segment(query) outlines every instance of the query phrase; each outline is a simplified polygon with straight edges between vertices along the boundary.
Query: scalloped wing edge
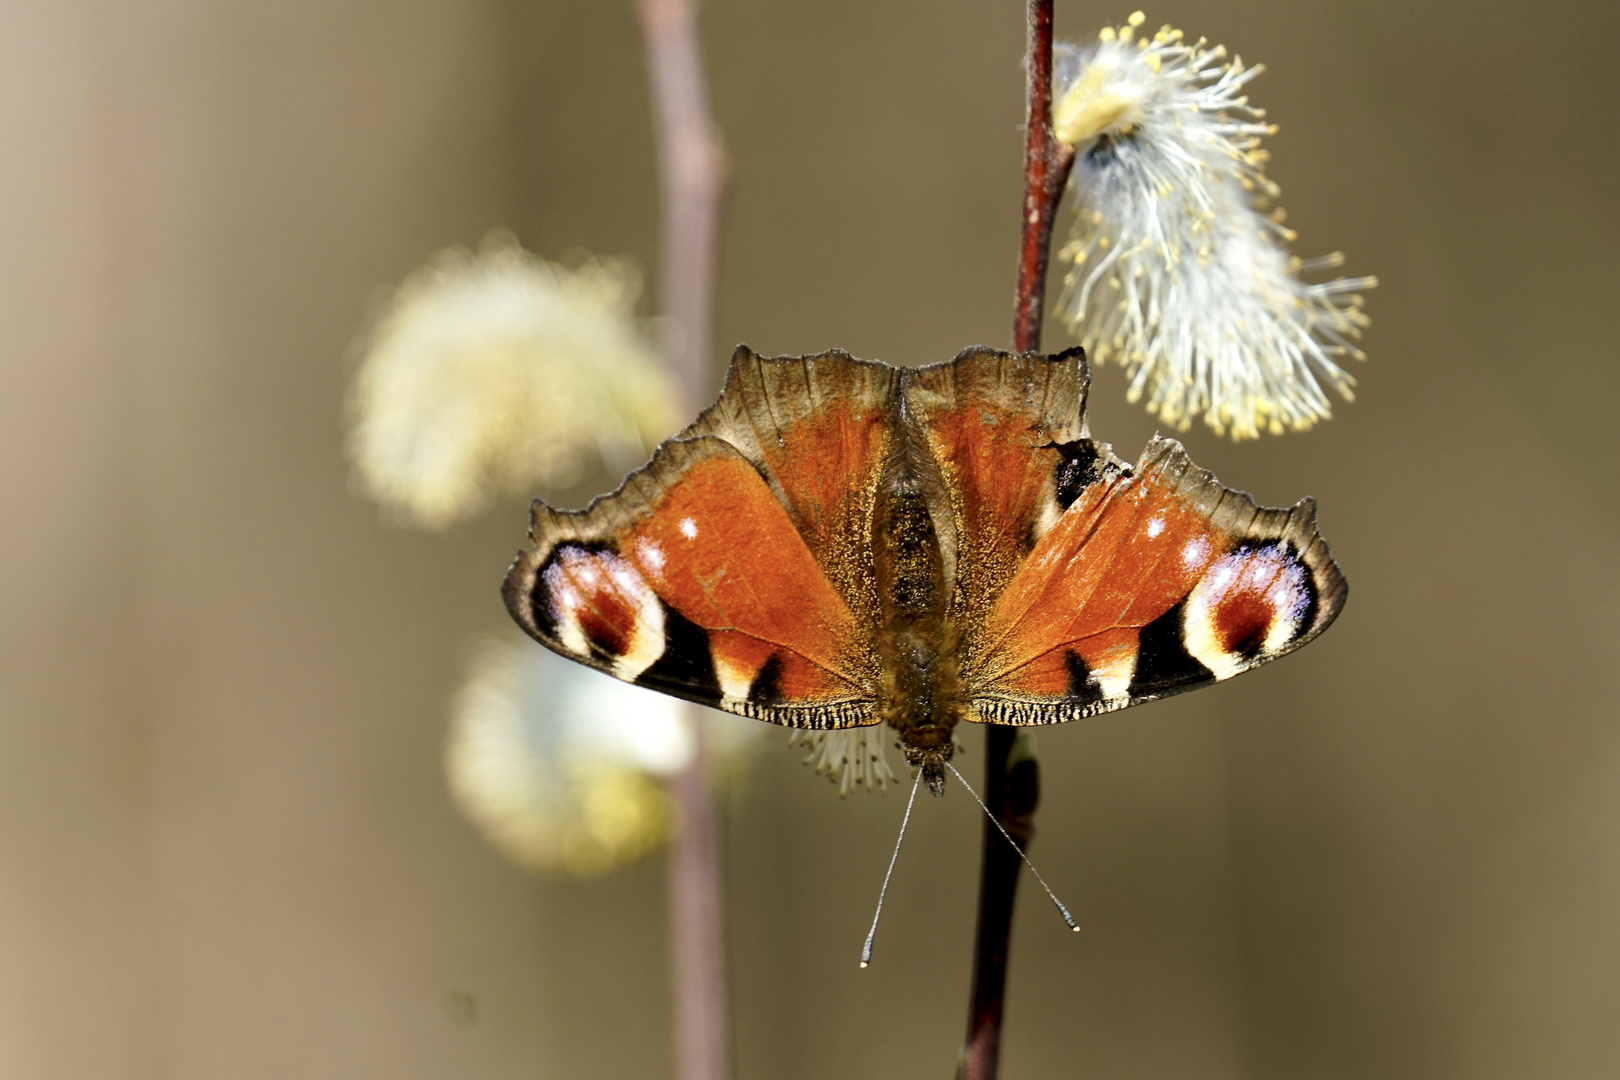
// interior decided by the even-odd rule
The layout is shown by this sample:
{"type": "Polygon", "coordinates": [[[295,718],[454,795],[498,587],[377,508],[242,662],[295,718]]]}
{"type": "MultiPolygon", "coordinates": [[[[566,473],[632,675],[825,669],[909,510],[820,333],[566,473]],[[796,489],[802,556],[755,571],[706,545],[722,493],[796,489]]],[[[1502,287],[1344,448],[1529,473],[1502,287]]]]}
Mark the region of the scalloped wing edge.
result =
{"type": "Polygon", "coordinates": [[[1310,575],[1314,593],[1310,623],[1276,651],[1251,659],[1209,679],[1082,703],[997,696],[978,697],[971,701],[969,718],[977,722],[1020,726],[1054,724],[1083,719],[1169,697],[1240,675],[1286,655],[1312,641],[1330,626],[1342,611],[1349,587],[1316,523],[1316,501],[1306,496],[1290,508],[1261,507],[1248,492],[1224,487],[1211,471],[1194,464],[1180,441],[1156,434],[1146,447],[1134,470],[1139,474],[1155,468],[1177,493],[1187,496],[1218,527],[1247,540],[1288,542],[1310,575]]]}
{"type": "MultiPolygon", "coordinates": [[[[518,551],[503,580],[502,595],[509,614],[528,635],[551,651],[622,681],[640,685],[623,674],[619,658],[594,649],[585,652],[567,645],[537,617],[540,602],[534,596],[539,576],[558,547],[574,541],[583,545],[608,544],[652,510],[653,501],[697,462],[717,454],[734,456],[753,467],[744,455],[725,440],[708,434],[690,438],[673,437],[659,446],[647,464],[627,475],[616,491],[597,496],[582,510],[556,509],[538,497],[531,501],[529,536],[533,549],[518,551]]],[[[810,704],[766,704],[699,691],[663,682],[651,690],[755,719],[795,728],[834,729],[877,724],[874,702],[854,699],[810,704]]]]}

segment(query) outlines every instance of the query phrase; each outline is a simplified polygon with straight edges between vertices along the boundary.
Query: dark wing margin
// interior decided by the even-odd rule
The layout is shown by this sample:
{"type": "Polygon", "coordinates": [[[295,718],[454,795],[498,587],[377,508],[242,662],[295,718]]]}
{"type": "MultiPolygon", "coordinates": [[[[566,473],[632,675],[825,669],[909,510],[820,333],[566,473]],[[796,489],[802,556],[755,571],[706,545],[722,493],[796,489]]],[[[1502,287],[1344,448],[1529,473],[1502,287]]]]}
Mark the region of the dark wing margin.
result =
{"type": "Polygon", "coordinates": [[[1295,650],[1323,632],[1343,607],[1348,587],[1317,527],[1314,501],[1307,497],[1291,509],[1259,508],[1248,494],[1223,487],[1213,475],[1193,464],[1176,440],[1154,438],[1133,473],[1098,485],[1074,502],[1013,580],[991,615],[981,649],[970,661],[970,719],[1010,725],[1057,723],[1137,705],[1232,677],[1295,650]]]}
{"type": "Polygon", "coordinates": [[[613,494],[597,498],[584,511],[559,511],[536,499],[531,510],[532,551],[520,552],[505,578],[503,593],[510,614],[531,636],[557,653],[620,679],[736,713],[791,726],[823,728],[873,723],[874,659],[846,604],[821,570],[782,505],[751,462],[727,442],[711,437],[669,440],[613,494]]]}

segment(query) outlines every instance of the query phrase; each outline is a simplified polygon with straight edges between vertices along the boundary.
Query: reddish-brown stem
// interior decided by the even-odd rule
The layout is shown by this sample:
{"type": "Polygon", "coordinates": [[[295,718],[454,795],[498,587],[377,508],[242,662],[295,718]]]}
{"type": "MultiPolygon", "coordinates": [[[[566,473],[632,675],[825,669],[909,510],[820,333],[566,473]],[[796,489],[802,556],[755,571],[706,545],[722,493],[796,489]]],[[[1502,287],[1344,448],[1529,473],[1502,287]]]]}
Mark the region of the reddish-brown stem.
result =
{"type": "Polygon", "coordinates": [[[1014,349],[1022,353],[1039,350],[1051,232],[1061,194],[1073,163],[1074,149],[1056,141],[1051,124],[1052,88],[1052,0],[1029,0],[1026,59],[1027,99],[1025,165],[1025,188],[1014,329],[1014,349]]]}
{"type": "MultiPolygon", "coordinates": [[[[1030,0],[1028,7],[1025,187],[1013,340],[1016,352],[1036,352],[1040,346],[1046,277],[1053,220],[1073,162],[1073,149],[1056,142],[1051,126],[1052,0],[1030,0]]],[[[960,1080],[994,1080],[998,1072],[1010,932],[1021,859],[989,820],[983,828],[979,906],[968,1030],[958,1073],[960,1080]]],[[[1010,835],[1026,850],[1033,836],[1033,817],[1039,798],[1038,766],[1026,742],[1018,750],[1016,729],[992,726],[988,729],[984,801],[1010,835]]]]}
{"type": "MultiPolygon", "coordinates": [[[[694,8],[690,0],[641,0],[640,11],[656,120],[663,193],[663,262],[660,290],[665,319],[666,357],[688,412],[695,410],[710,389],[712,316],[719,212],[726,176],[723,155],[709,109],[694,8]]],[[[729,1062],[718,827],[708,780],[704,710],[692,705],[686,718],[695,740],[691,762],[674,777],[672,792],[681,824],[670,855],[670,922],[677,1064],[679,1080],[726,1080],[729,1062]]]]}
{"type": "MultiPolygon", "coordinates": [[[[979,905],[968,1029],[958,1074],[960,1080],[994,1080],[998,1069],[1010,932],[1021,859],[988,820],[983,829],[979,905]]],[[[991,727],[987,732],[987,769],[984,787],[984,800],[1013,838],[1027,851],[1033,835],[1033,814],[1039,798],[1038,762],[1031,756],[1022,755],[1022,761],[1011,761],[1016,734],[1011,728],[991,727]]]]}

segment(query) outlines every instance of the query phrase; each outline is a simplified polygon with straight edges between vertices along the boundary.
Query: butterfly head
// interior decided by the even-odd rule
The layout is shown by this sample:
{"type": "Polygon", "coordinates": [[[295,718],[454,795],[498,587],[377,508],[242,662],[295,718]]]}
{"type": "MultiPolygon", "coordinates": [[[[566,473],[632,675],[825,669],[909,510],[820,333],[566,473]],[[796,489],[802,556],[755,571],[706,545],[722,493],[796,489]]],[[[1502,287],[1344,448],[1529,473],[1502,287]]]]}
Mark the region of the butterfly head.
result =
{"type": "Polygon", "coordinates": [[[922,747],[906,744],[903,749],[908,762],[914,767],[920,769],[922,779],[931,794],[937,797],[944,796],[946,768],[955,745],[948,738],[941,745],[922,747]]]}

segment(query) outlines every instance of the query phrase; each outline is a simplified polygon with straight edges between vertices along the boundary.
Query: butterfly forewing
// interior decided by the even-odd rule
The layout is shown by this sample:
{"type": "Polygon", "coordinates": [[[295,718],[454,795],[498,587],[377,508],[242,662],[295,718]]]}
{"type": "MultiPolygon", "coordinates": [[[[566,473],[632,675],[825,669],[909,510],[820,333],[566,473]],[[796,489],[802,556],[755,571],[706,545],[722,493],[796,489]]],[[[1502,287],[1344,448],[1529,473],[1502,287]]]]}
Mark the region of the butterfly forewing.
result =
{"type": "Polygon", "coordinates": [[[1141,703],[1240,673],[1295,649],[1325,629],[1341,608],[1347,587],[1314,526],[1314,505],[1308,499],[1289,511],[1258,509],[1246,493],[1232,491],[1195,466],[1175,440],[1155,439],[1134,471],[1088,487],[1039,541],[987,616],[964,668],[972,673],[970,719],[1017,724],[1054,723],[1141,703]]]}
{"type": "Polygon", "coordinates": [[[555,651],[622,679],[734,712],[797,726],[838,727],[871,722],[874,675],[864,632],[824,574],[782,505],[753,465],[733,446],[715,437],[670,440],[616,492],[580,512],[559,512],[536,501],[530,528],[536,550],[520,553],[505,582],[508,609],[530,634],[555,651]]]}

